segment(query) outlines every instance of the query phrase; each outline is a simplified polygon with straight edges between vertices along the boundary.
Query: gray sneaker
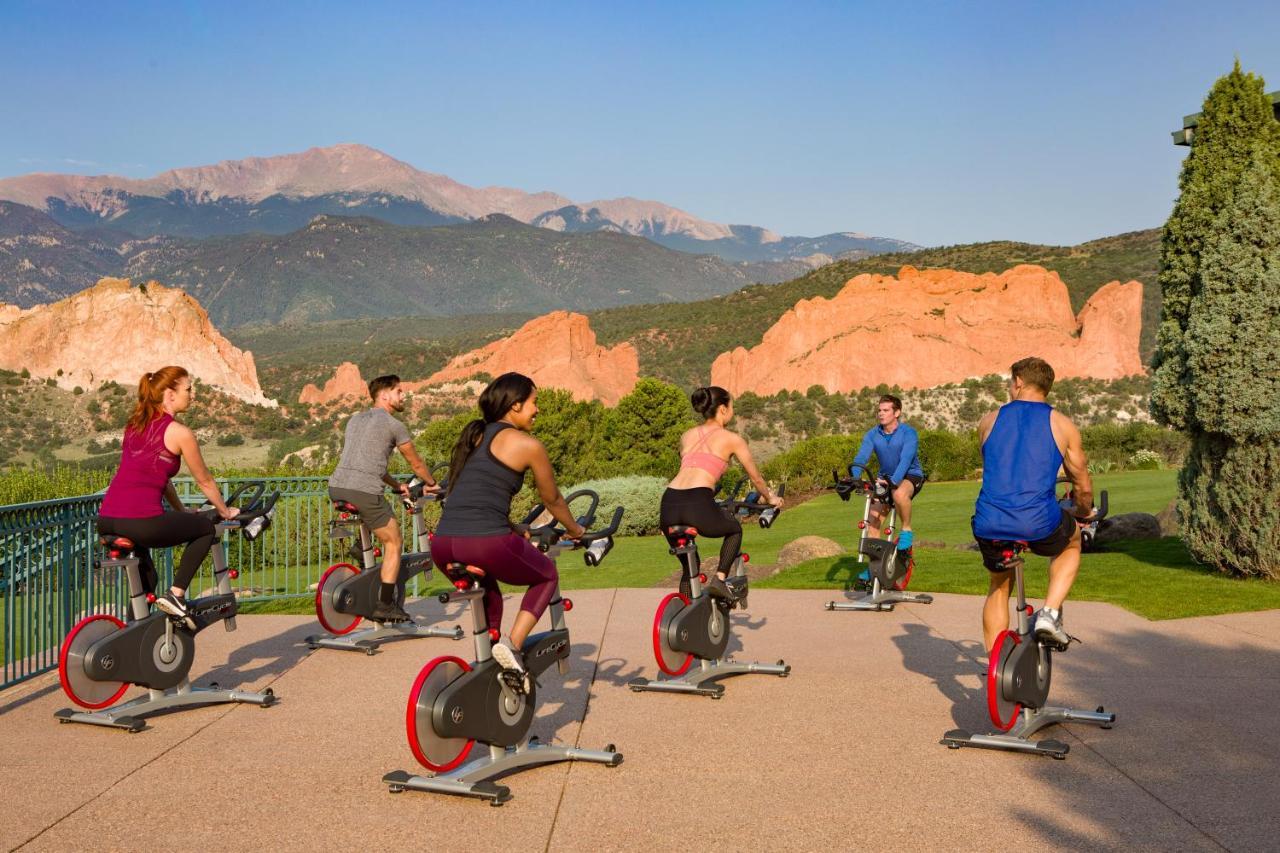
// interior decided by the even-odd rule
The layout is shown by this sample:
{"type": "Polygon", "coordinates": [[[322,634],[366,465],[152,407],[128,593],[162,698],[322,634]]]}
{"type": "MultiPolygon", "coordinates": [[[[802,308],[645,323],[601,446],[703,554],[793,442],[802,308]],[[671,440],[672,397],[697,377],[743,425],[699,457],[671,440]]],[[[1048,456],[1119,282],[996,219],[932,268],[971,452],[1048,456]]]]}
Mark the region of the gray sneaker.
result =
{"type": "Polygon", "coordinates": [[[1054,616],[1046,609],[1042,609],[1037,613],[1034,625],[1034,635],[1037,642],[1054,646],[1060,651],[1066,649],[1072,638],[1065,631],[1063,627],[1063,616],[1060,610],[1054,616]]]}

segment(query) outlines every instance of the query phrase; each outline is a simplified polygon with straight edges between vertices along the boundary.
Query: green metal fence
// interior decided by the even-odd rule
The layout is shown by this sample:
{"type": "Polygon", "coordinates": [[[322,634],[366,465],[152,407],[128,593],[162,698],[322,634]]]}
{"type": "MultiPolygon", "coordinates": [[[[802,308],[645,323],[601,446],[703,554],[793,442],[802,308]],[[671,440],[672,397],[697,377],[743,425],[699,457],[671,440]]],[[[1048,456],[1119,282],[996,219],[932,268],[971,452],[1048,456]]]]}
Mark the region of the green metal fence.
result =
{"type": "MultiPolygon", "coordinates": [[[[94,523],[102,498],[99,494],[0,507],[0,656],[4,660],[1,689],[57,668],[60,642],[77,620],[91,613],[110,613],[124,620],[127,610],[127,583],[121,570],[94,566],[100,555],[94,523]]],[[[321,573],[332,563],[351,559],[342,542],[328,538],[328,524],[331,514],[325,477],[266,477],[267,492],[281,491],[271,527],[252,543],[235,533],[223,538],[229,565],[240,572],[233,584],[241,602],[311,596],[321,573]]],[[[198,504],[205,499],[190,479],[178,479],[174,484],[185,503],[198,504]]],[[[153,559],[165,582],[172,575],[173,550],[153,549],[153,559]]],[[[206,564],[188,595],[196,596],[213,581],[206,564]]],[[[249,478],[231,478],[218,480],[224,495],[249,478]]],[[[413,542],[408,514],[403,514],[406,546],[413,542]]],[[[409,594],[417,594],[416,581],[409,594]]]]}

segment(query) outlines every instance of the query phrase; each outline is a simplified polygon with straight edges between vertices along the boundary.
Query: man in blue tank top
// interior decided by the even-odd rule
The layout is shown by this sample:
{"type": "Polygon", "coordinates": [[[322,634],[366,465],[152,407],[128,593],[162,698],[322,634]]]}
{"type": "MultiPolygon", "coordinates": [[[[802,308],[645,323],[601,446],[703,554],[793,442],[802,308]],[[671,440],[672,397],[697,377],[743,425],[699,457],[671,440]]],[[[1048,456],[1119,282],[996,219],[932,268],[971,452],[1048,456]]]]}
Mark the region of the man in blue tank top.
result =
{"type": "MultiPolygon", "coordinates": [[[[924,473],[918,455],[918,434],[911,425],[900,422],[902,401],[894,395],[884,395],[879,399],[877,409],[877,425],[866,432],[849,472],[856,477],[860,475],[874,452],[880,465],[878,479],[885,481],[891,491],[900,526],[900,533],[897,547],[904,551],[911,548],[913,537],[911,522],[911,501],[918,493],[924,481],[924,473]]],[[[883,516],[880,504],[873,504],[869,525],[870,536],[878,539],[883,516]]]]}
{"type": "Polygon", "coordinates": [[[1009,624],[1009,600],[1014,572],[1000,568],[1007,542],[1026,541],[1033,553],[1050,558],[1049,583],[1044,606],[1034,619],[1034,636],[1065,646],[1070,639],[1063,628],[1062,607],[1078,571],[1081,552],[1079,527],[1093,515],[1092,485],[1079,431],[1070,420],[1045,402],[1055,377],[1052,367],[1042,359],[1030,356],[1011,365],[1010,402],[981,419],[979,430],[983,459],[983,481],[971,525],[991,581],[983,613],[984,642],[988,651],[1009,624]],[[1064,468],[1071,482],[1075,502],[1074,515],[1059,506],[1055,488],[1059,468],[1064,468]]]}

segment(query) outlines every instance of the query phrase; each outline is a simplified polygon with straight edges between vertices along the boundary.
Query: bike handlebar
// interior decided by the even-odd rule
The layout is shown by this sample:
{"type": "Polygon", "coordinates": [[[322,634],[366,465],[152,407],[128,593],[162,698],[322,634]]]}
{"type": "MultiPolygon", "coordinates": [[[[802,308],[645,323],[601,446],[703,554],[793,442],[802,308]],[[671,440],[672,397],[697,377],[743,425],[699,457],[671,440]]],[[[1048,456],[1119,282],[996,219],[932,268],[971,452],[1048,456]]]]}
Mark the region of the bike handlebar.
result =
{"type": "Polygon", "coordinates": [[[254,510],[265,492],[265,481],[258,480],[241,483],[235,487],[231,493],[226,497],[224,502],[228,506],[236,505],[237,501],[247,492],[251,492],[251,498],[240,508],[243,513],[254,510]]]}

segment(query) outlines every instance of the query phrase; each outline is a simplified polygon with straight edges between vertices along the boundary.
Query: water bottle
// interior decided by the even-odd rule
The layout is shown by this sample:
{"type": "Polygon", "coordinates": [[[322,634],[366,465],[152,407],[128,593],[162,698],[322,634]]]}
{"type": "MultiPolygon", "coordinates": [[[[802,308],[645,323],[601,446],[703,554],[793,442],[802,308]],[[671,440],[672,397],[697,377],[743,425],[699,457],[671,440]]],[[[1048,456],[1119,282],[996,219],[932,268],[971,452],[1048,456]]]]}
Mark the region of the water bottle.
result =
{"type": "Polygon", "coordinates": [[[242,534],[247,540],[252,541],[258,537],[261,533],[270,526],[271,518],[275,511],[274,506],[270,511],[253,519],[246,525],[242,529],[242,534]]]}
{"type": "Polygon", "coordinates": [[[584,555],[584,560],[588,566],[598,566],[604,558],[611,550],[613,546],[613,538],[610,536],[602,539],[598,539],[590,543],[586,549],[584,555]]]}

